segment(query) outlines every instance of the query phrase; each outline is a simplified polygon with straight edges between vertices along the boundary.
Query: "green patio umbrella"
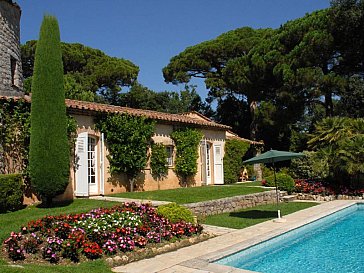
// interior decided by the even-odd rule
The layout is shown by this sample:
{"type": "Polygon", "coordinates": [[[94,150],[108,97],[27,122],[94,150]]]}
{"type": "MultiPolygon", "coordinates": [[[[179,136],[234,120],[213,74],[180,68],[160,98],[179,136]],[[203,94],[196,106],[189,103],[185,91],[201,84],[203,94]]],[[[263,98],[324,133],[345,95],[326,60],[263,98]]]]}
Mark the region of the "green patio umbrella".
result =
{"type": "MultiPolygon", "coordinates": [[[[274,150],[271,150],[264,153],[247,160],[246,160],[242,163],[246,164],[267,163],[268,163],[272,164],[274,173],[274,179],[276,191],[277,205],[278,208],[279,200],[278,189],[276,178],[275,162],[284,161],[304,156],[304,154],[300,153],[295,153],[291,152],[274,150]]],[[[280,210],[278,209],[278,216],[279,220],[281,218],[280,214],[280,210]]]]}

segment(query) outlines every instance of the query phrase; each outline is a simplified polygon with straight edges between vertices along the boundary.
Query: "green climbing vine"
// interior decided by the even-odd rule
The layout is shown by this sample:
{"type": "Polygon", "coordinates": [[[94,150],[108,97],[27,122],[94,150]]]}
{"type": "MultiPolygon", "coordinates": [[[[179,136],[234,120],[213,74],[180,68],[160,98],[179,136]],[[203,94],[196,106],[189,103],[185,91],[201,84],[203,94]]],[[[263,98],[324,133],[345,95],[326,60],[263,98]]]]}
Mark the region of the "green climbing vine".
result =
{"type": "Polygon", "coordinates": [[[30,104],[26,103],[25,100],[3,99],[0,102],[0,174],[22,173],[26,172],[28,164],[28,157],[30,137],[30,104]]]}
{"type": "Polygon", "coordinates": [[[166,177],[168,173],[167,158],[167,153],[166,148],[163,144],[159,143],[154,143],[152,144],[151,155],[151,159],[150,163],[151,171],[153,178],[159,181],[166,177]]]}
{"type": "Polygon", "coordinates": [[[97,129],[104,133],[110,154],[107,156],[110,163],[110,173],[125,173],[128,177],[130,185],[130,191],[133,191],[136,178],[145,167],[148,159],[147,156],[147,151],[150,145],[151,138],[154,134],[155,122],[154,122],[143,117],[132,116],[125,114],[111,114],[99,117],[96,123],[97,129]]]}
{"type": "Polygon", "coordinates": [[[242,168],[243,167],[243,163],[242,159],[245,154],[248,150],[250,146],[250,144],[246,142],[239,140],[231,139],[233,140],[227,140],[225,144],[225,153],[223,161],[224,163],[224,181],[229,184],[237,182],[242,168]]]}
{"type": "Polygon", "coordinates": [[[187,128],[186,129],[178,130],[172,132],[171,137],[174,141],[176,146],[176,151],[175,170],[176,174],[180,177],[182,186],[187,186],[187,179],[197,173],[198,147],[203,135],[200,131],[195,129],[187,128]]]}
{"type": "MultiPolygon", "coordinates": [[[[12,98],[0,100],[0,174],[22,173],[26,177],[28,173],[28,161],[30,137],[30,103],[22,99],[13,100],[12,98]]],[[[68,135],[68,140],[71,156],[74,152],[74,145],[77,134],[77,125],[76,121],[73,117],[68,115],[67,131],[68,135]]]]}

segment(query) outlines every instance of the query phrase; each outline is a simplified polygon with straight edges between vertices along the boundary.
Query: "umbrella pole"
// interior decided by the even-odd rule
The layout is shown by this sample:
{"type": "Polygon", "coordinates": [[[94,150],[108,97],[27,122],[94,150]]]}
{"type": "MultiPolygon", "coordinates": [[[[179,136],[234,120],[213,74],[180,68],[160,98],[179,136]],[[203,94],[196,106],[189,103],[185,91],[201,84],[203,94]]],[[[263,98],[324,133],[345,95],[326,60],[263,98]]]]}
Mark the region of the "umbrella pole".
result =
{"type": "Polygon", "coordinates": [[[271,163],[273,164],[274,178],[275,185],[276,195],[277,209],[278,215],[278,219],[282,218],[281,217],[279,207],[279,200],[278,189],[276,177],[276,171],[274,163],[274,161],[271,163]]]}

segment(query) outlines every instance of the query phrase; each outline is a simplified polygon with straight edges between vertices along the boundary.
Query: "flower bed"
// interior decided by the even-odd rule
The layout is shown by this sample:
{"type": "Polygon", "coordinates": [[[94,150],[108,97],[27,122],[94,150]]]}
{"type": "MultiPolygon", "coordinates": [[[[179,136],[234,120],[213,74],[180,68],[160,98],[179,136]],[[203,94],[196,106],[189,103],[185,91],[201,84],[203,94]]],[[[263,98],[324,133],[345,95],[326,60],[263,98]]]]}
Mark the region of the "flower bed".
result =
{"type": "Polygon", "coordinates": [[[327,185],[325,185],[321,182],[312,180],[304,179],[296,179],[295,182],[295,192],[300,193],[307,193],[315,195],[320,195],[327,196],[336,195],[357,196],[363,196],[364,192],[364,189],[352,189],[345,187],[335,188],[335,189],[327,185]]]}
{"type": "Polygon", "coordinates": [[[171,223],[166,219],[156,213],[156,209],[144,204],[139,206],[134,203],[127,203],[109,209],[103,208],[96,209],[87,213],[52,216],[47,216],[30,222],[17,233],[12,231],[9,238],[4,241],[3,250],[12,261],[24,260],[43,260],[53,263],[70,261],[77,262],[88,259],[92,260],[107,256],[112,256],[133,251],[157,244],[200,234],[202,230],[202,226],[184,222],[171,223]]]}
{"type": "Polygon", "coordinates": [[[295,182],[295,192],[300,193],[307,193],[323,195],[333,195],[334,191],[329,187],[324,186],[322,182],[305,179],[296,179],[295,182]]]}

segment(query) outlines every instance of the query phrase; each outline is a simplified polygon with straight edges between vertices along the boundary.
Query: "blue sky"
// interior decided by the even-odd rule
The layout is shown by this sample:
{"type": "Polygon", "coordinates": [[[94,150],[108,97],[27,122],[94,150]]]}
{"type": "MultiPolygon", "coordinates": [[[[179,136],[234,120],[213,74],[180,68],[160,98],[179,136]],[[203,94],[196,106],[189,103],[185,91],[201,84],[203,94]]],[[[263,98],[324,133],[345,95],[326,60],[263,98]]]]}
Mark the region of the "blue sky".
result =
{"type": "MultiPolygon", "coordinates": [[[[57,17],[60,25],[62,42],[78,42],[103,51],[108,55],[128,59],[140,67],[138,81],[154,91],[175,90],[180,90],[184,87],[165,83],[161,71],[163,67],[167,65],[171,57],[175,56],[187,47],[212,39],[223,33],[246,25],[255,28],[276,28],[287,21],[301,17],[312,11],[329,7],[329,0],[178,0],[57,0],[15,0],[22,7],[21,32],[21,42],[24,43],[28,40],[37,39],[41,22],[44,14],[51,14],[57,17]]],[[[207,94],[202,81],[195,81],[199,93],[203,98],[207,94]]]]}

